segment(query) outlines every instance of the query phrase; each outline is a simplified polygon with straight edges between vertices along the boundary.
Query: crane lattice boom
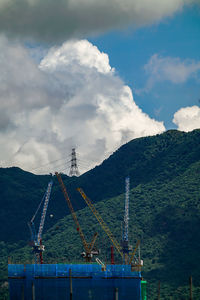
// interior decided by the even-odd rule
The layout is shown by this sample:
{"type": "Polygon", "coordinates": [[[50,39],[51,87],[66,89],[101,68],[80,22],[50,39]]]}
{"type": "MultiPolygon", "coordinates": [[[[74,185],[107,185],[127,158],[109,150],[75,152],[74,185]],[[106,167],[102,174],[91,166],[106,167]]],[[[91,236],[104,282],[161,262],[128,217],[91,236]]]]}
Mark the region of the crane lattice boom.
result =
{"type": "Polygon", "coordinates": [[[50,181],[47,188],[45,199],[44,203],[43,210],[41,218],[38,232],[37,239],[38,244],[40,244],[40,241],[41,239],[44,226],[45,219],[48,205],[50,196],[53,183],[53,181],[50,181]]]}
{"type": "Polygon", "coordinates": [[[90,199],[89,199],[81,188],[79,188],[77,189],[93,213],[102,227],[105,232],[108,236],[112,242],[119,254],[123,257],[123,255],[120,249],[120,245],[119,244],[113,235],[108,226],[104,221],[98,212],[95,207],[92,203],[90,199]]]}
{"type": "Polygon", "coordinates": [[[73,218],[76,225],[76,227],[82,241],[84,249],[86,253],[86,261],[90,261],[91,259],[92,250],[95,243],[97,237],[97,233],[95,233],[91,242],[89,246],[85,238],[85,237],[81,228],[75,212],[73,208],[72,204],[68,195],[67,191],[60,174],[57,172],[55,173],[57,177],[64,195],[65,199],[67,203],[73,218]]]}
{"type": "MultiPolygon", "coordinates": [[[[108,226],[104,221],[98,212],[95,207],[92,203],[90,199],[89,199],[81,188],[79,188],[77,189],[93,213],[103,229],[110,239],[118,252],[121,256],[123,259],[123,254],[121,250],[120,245],[115,238],[110,230],[108,226]]],[[[129,264],[131,264],[135,255],[139,245],[140,245],[140,241],[138,240],[136,244],[136,246],[134,250],[130,256],[129,260],[129,264]]],[[[127,254],[128,256],[128,253],[127,254]]]]}
{"type": "Polygon", "coordinates": [[[124,224],[124,229],[123,240],[127,242],[128,242],[128,229],[129,213],[129,194],[130,178],[128,177],[126,177],[125,182],[125,207],[124,224]]]}
{"type": "Polygon", "coordinates": [[[53,183],[53,181],[49,181],[47,189],[36,211],[31,220],[28,224],[29,227],[31,232],[31,245],[33,246],[33,250],[35,254],[35,263],[39,263],[42,264],[43,262],[42,252],[44,251],[44,245],[42,245],[42,234],[44,226],[45,219],[49,201],[52,187],[53,183]],[[40,220],[40,226],[39,224],[38,234],[36,231],[34,221],[38,213],[43,202],[45,202],[44,203],[40,220]]]}

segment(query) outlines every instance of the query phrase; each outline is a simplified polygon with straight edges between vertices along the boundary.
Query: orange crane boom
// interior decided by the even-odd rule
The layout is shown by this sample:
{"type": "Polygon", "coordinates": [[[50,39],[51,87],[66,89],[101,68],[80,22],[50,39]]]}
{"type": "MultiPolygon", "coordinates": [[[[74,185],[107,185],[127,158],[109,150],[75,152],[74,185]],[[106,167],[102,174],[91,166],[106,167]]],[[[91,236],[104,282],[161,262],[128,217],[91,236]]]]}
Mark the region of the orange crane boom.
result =
{"type": "MultiPolygon", "coordinates": [[[[108,226],[104,221],[98,212],[95,207],[92,203],[90,199],[89,199],[81,188],[79,188],[77,189],[93,213],[103,229],[110,239],[118,252],[121,256],[123,259],[123,253],[122,253],[120,245],[115,238],[110,230],[108,226]]],[[[135,255],[139,245],[140,245],[140,241],[138,240],[136,244],[136,246],[134,250],[130,256],[129,260],[129,264],[131,264],[135,255]]]]}
{"type": "Polygon", "coordinates": [[[58,172],[54,173],[56,174],[58,180],[62,191],[64,195],[65,199],[67,203],[73,218],[76,225],[76,228],[80,236],[85,252],[85,257],[87,262],[91,261],[92,255],[92,250],[93,248],[98,234],[96,233],[95,233],[91,242],[90,245],[88,245],[78,220],[69,197],[67,191],[60,174],[58,172]]]}
{"type": "Polygon", "coordinates": [[[110,230],[108,226],[104,221],[98,212],[95,207],[92,203],[90,199],[89,199],[81,188],[79,188],[77,189],[93,213],[102,227],[103,229],[110,239],[118,252],[121,256],[123,259],[123,252],[122,254],[121,249],[120,245],[115,238],[110,230]]]}
{"type": "Polygon", "coordinates": [[[135,247],[134,251],[133,251],[129,260],[129,264],[131,264],[135,255],[138,248],[140,244],[140,240],[138,240],[135,247]]]}

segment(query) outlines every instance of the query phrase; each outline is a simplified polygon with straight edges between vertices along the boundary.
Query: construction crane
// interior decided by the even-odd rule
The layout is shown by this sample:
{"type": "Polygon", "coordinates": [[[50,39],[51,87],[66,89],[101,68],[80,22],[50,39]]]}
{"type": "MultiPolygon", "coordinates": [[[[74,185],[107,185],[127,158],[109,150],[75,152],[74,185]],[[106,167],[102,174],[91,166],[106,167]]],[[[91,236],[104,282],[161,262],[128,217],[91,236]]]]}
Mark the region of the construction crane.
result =
{"type": "Polygon", "coordinates": [[[122,243],[123,259],[123,263],[128,264],[128,255],[131,250],[132,250],[132,247],[129,246],[128,233],[129,212],[129,197],[130,181],[130,177],[126,177],[125,180],[125,207],[124,218],[122,236],[122,243]]]}
{"type": "Polygon", "coordinates": [[[102,228],[108,236],[112,242],[118,252],[121,256],[123,259],[123,252],[122,254],[120,245],[113,235],[108,226],[104,221],[98,212],[95,207],[92,203],[90,199],[89,199],[81,188],[79,188],[77,189],[85,201],[86,203],[89,207],[97,219],[100,224],[102,228]]]}
{"type": "MultiPolygon", "coordinates": [[[[108,226],[104,221],[98,212],[95,207],[92,203],[90,199],[89,199],[81,188],[79,188],[77,189],[93,213],[100,224],[102,228],[108,236],[116,249],[122,258],[123,259],[124,257],[123,249],[122,247],[122,252],[120,245],[113,235],[108,226]]],[[[126,263],[128,264],[132,264],[133,259],[140,244],[140,242],[139,240],[136,244],[136,246],[133,252],[130,256],[129,263],[128,261],[129,253],[127,253],[127,259],[126,263]]],[[[128,237],[127,235],[126,237],[128,237]]]]}
{"type": "Polygon", "coordinates": [[[82,254],[83,257],[85,258],[86,262],[91,262],[93,255],[98,255],[99,253],[97,249],[97,251],[93,250],[94,245],[97,238],[98,233],[95,233],[92,240],[90,244],[88,244],[86,240],[80,225],[75,212],[73,208],[72,204],[68,195],[67,191],[60,174],[58,172],[54,173],[56,174],[58,180],[62,191],[69,208],[76,226],[77,231],[79,234],[84,248],[84,252],[82,254]]]}
{"type": "MultiPolygon", "coordinates": [[[[136,244],[136,246],[130,257],[129,262],[129,264],[132,264],[132,262],[137,250],[140,245],[140,240],[138,240],[136,244]]],[[[141,263],[140,260],[140,256],[139,259],[139,263],[141,263]]]]}
{"type": "Polygon", "coordinates": [[[42,234],[44,226],[46,214],[50,197],[53,183],[53,181],[49,181],[47,189],[34,215],[28,225],[30,229],[31,235],[31,241],[30,245],[33,247],[33,251],[35,255],[35,263],[38,264],[38,263],[43,264],[43,256],[42,254],[45,249],[45,247],[46,246],[42,245],[42,234]],[[38,233],[36,231],[34,221],[41,206],[44,201],[43,209],[42,212],[39,226],[38,233]]]}

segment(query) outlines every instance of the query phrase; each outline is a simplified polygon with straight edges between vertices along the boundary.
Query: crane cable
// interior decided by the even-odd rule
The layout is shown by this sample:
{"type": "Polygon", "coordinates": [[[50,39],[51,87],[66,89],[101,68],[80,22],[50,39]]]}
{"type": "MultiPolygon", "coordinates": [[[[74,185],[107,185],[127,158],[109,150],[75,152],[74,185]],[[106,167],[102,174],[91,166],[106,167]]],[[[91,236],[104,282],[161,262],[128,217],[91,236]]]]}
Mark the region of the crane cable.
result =
{"type": "Polygon", "coordinates": [[[37,209],[30,222],[31,223],[33,223],[39,210],[41,206],[44,201],[46,195],[46,191],[45,194],[44,194],[42,199],[39,204],[37,209]]]}

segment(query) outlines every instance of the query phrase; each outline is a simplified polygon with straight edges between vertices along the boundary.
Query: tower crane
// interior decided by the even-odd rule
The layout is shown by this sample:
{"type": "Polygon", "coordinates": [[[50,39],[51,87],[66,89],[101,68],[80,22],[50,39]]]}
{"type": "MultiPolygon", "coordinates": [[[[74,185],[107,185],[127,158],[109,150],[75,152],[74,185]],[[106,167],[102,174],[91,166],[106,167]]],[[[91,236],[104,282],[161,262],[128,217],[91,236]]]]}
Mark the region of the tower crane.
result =
{"type": "Polygon", "coordinates": [[[31,246],[33,246],[33,251],[35,255],[35,261],[36,265],[38,263],[43,264],[43,256],[42,254],[45,249],[45,247],[46,246],[42,245],[42,234],[44,226],[46,214],[50,197],[53,183],[53,181],[49,181],[47,189],[34,215],[28,225],[30,229],[31,235],[31,246]],[[41,216],[38,232],[36,232],[34,221],[39,210],[43,202],[44,202],[41,216]]]}
{"type": "Polygon", "coordinates": [[[57,172],[55,173],[56,175],[58,180],[62,191],[69,208],[76,226],[77,231],[79,234],[84,248],[84,252],[82,254],[83,257],[85,258],[86,262],[91,262],[93,255],[98,255],[99,253],[98,251],[94,251],[93,248],[98,235],[99,234],[95,233],[90,244],[88,244],[85,238],[84,234],[82,230],[75,212],[69,197],[65,186],[62,179],[61,175],[57,172]]]}
{"type": "Polygon", "coordinates": [[[98,212],[95,207],[92,203],[90,199],[89,199],[81,188],[79,188],[77,189],[85,201],[86,203],[89,207],[97,219],[100,224],[102,228],[108,236],[112,242],[118,252],[121,256],[123,259],[123,253],[122,253],[120,245],[113,235],[108,226],[104,221],[98,212]]]}
{"type": "Polygon", "coordinates": [[[125,209],[123,225],[122,242],[123,260],[124,263],[127,264],[128,264],[128,255],[130,251],[131,249],[132,251],[132,247],[129,246],[128,234],[129,220],[129,198],[130,182],[130,178],[129,176],[125,178],[125,209]]]}
{"type": "MultiPolygon", "coordinates": [[[[122,258],[123,259],[124,257],[124,253],[122,248],[122,252],[121,249],[120,245],[113,235],[108,226],[104,221],[89,198],[88,198],[84,192],[81,188],[79,188],[77,189],[93,213],[100,224],[102,228],[108,236],[116,249],[122,258]]],[[[125,263],[128,264],[132,264],[133,259],[140,244],[140,241],[138,241],[134,250],[132,254],[131,252],[130,258],[129,255],[129,253],[127,253],[127,258],[125,263]],[[129,257],[129,261],[128,262],[128,257],[129,257]]],[[[129,233],[126,231],[125,231],[125,232],[129,233]]],[[[128,235],[125,236],[128,237],[128,235]]],[[[127,220],[127,217],[126,218],[127,220]]]]}

